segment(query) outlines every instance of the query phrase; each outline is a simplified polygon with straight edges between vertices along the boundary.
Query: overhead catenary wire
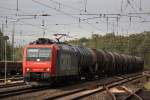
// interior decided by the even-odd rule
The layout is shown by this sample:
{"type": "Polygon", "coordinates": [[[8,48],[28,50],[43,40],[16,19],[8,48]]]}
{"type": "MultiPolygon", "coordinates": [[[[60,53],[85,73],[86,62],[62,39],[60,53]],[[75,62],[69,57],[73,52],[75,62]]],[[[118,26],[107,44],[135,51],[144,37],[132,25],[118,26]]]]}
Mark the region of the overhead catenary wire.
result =
{"type": "Polygon", "coordinates": [[[132,5],[130,1],[131,0],[127,0],[127,2],[133,10],[135,13],[136,11],[132,5]]]}
{"type": "MultiPolygon", "coordinates": [[[[11,19],[11,20],[16,20],[16,21],[19,21],[19,23],[26,24],[26,25],[29,25],[33,27],[35,27],[39,29],[45,30],[48,31],[50,33],[50,32],[55,32],[55,31],[50,31],[46,28],[45,27],[41,27],[36,25],[33,25],[34,24],[28,23],[28,22],[25,22],[21,20],[24,20],[24,19],[33,19],[33,17],[32,18],[18,18],[18,19],[14,19],[6,16],[0,16],[0,17],[5,19],[5,26],[8,27],[8,19],[11,19]]],[[[42,14],[42,15],[36,15],[36,16],[50,16],[45,14],[42,14]]],[[[26,16],[26,15],[22,15],[22,16],[26,16]]],[[[33,16],[33,15],[30,15],[30,16],[33,16]]],[[[27,16],[28,16],[28,15],[27,16]]],[[[35,16],[35,15],[34,15],[35,16]]]]}
{"type": "MultiPolygon", "coordinates": [[[[131,13],[123,14],[123,11],[122,14],[116,14],[119,20],[120,18],[121,20],[121,16],[130,17],[128,18],[132,17],[136,17],[141,19],[145,19],[142,17],[138,15],[143,15],[141,14],[146,15],[150,15],[150,13],[148,12],[142,12],[138,13],[138,12],[133,13],[135,12],[131,13]],[[136,14],[134,15],[132,14],[136,14]],[[137,14],[137,17],[136,15],[137,14]]],[[[87,13],[89,14],[80,14],[83,15],[91,15],[91,16],[95,15],[99,16],[99,15],[103,16],[103,14],[91,14],[87,13]]],[[[90,20],[98,18],[96,17],[90,17],[92,18],[83,19],[86,20],[90,20]]],[[[110,15],[114,15],[112,14],[110,14],[110,15]]],[[[117,23],[119,21],[118,19],[117,23]]],[[[107,15],[107,14],[106,13],[106,15],[107,15]]],[[[130,24],[130,21],[129,22],[130,24]]],[[[137,22],[137,21],[136,20],[136,22],[137,22]]],[[[139,22],[140,22],[140,21],[139,20],[139,22]]],[[[107,23],[107,22],[106,21],[106,23],[107,23]]],[[[109,14],[108,14],[108,15],[109,15],[109,14]]]]}
{"type": "Polygon", "coordinates": [[[130,1],[130,5],[132,6],[132,10],[133,8],[136,13],[139,9],[139,8],[136,4],[134,0],[132,0],[132,5],[130,1]],[[136,10],[136,8],[137,8],[137,9],[136,10]]]}
{"type": "Polygon", "coordinates": [[[45,28],[35,25],[34,25],[30,23],[22,21],[18,22],[21,23],[35,27],[39,29],[42,29],[43,31],[43,29],[49,32],[49,33],[54,32],[56,31],[50,30],[48,29],[44,27],[45,28]]]}
{"type": "Polygon", "coordinates": [[[36,0],[31,0],[34,2],[41,5],[49,8],[56,11],[68,16],[70,16],[70,17],[78,19],[79,17],[74,16],[61,10],[54,7],[52,7],[48,5],[43,3],[36,0]]]}
{"type": "Polygon", "coordinates": [[[61,5],[62,6],[69,8],[73,10],[80,11],[84,11],[84,10],[79,9],[66,4],[58,2],[59,1],[49,0],[50,1],[54,3],[59,5],[59,9],[61,5]]]}
{"type": "MultiPolygon", "coordinates": [[[[123,15],[123,14],[122,15],[118,13],[117,15],[116,13],[108,13],[108,14],[90,14],[88,13],[88,14],[83,14],[83,15],[92,15],[93,16],[93,15],[97,15],[98,17],[91,17],[91,18],[87,18],[87,19],[81,19],[81,22],[82,20],[93,20],[93,19],[97,19],[97,18],[106,18],[106,22],[103,21],[101,21],[102,23],[106,23],[107,26],[106,27],[107,27],[107,32],[108,32],[108,23],[109,23],[109,25],[111,25],[112,27],[114,27],[114,24],[111,23],[109,23],[109,21],[107,21],[107,19],[109,19],[109,18],[114,18],[114,19],[117,19],[117,25],[116,26],[119,27],[120,29],[122,29],[122,30],[126,30],[126,29],[124,29],[123,27],[121,27],[118,24],[119,23],[120,16],[127,16],[127,15],[123,15]],[[111,16],[110,16],[111,15],[111,16]],[[113,15],[113,16],[112,15],[113,15]],[[115,16],[114,15],[115,15],[115,16]],[[112,16],[112,17],[111,16],[112,16]]],[[[117,32],[118,32],[118,29],[117,29],[117,32]]]]}
{"type": "MultiPolygon", "coordinates": [[[[41,25],[37,25],[36,23],[36,25],[26,22],[25,22],[21,20],[17,23],[19,24],[20,22],[20,25],[28,25],[36,28],[48,31],[50,34],[50,32],[57,33],[56,31],[50,30],[49,32],[49,29],[41,27],[39,26],[41,25]],[[22,23],[23,24],[21,24],[21,23],[22,23]]],[[[93,23],[81,23],[83,24],[87,24],[96,29],[94,25],[90,25],[93,23]]],[[[80,26],[81,29],[85,30],[87,29],[82,29],[84,28],[80,26]]],[[[9,19],[14,20],[16,19],[9,18],[9,19]]],[[[73,24],[79,24],[77,23],[70,23],[73,24]]],[[[60,24],[54,24],[57,25],[62,25],[60,24]]],[[[4,16],[1,17],[6,18],[4,16]]],[[[67,24],[62,24],[65,25],[67,24]]],[[[98,27],[97,29],[99,30],[98,27]]],[[[69,23],[68,25],[70,25],[69,23]]]]}
{"type": "Polygon", "coordinates": [[[0,6],[0,10],[1,9],[7,10],[16,11],[16,9],[9,8],[0,6]]]}
{"type": "MultiPolygon", "coordinates": [[[[36,0],[32,0],[32,1],[41,5],[49,8],[56,11],[61,13],[65,15],[76,19],[79,20],[80,17],[76,16],[74,16],[71,14],[63,11],[59,9],[55,8],[43,3],[36,0]]],[[[91,23],[88,23],[89,25],[93,27],[94,28],[95,27],[95,29],[99,29],[100,31],[100,29],[96,27],[92,25],[89,24],[91,23]]],[[[88,22],[86,21],[85,21],[86,23],[88,22]]]]}
{"type": "MultiPolygon", "coordinates": [[[[97,29],[100,30],[99,26],[96,28],[96,23],[94,26],[94,21],[95,23],[98,22],[97,25],[98,25],[102,24],[96,20],[97,19],[101,18],[101,19],[105,21],[105,19],[103,19],[100,17],[89,17],[90,14],[87,12],[86,12],[87,16],[80,16],[81,15],[85,14],[83,13],[79,14],[79,16],[76,14],[76,15],[72,13],[66,12],[65,9],[62,9],[62,6],[68,8],[72,9],[73,10],[79,11],[79,13],[81,9],[77,8],[77,10],[75,7],[68,5],[65,4],[54,0],[49,0],[52,2],[56,4],[58,4],[58,8],[56,7],[57,8],[50,6],[52,5],[49,5],[43,2],[39,1],[40,2],[49,6],[55,9],[52,9],[58,12],[59,12],[60,10],[62,15],[66,15],[73,18],[77,19],[77,22],[79,22],[79,24],[84,24],[86,23],[87,24],[94,28],[97,30],[97,29]],[[62,13],[64,12],[67,13],[67,14],[62,13]],[[92,21],[92,19],[95,19],[95,20],[92,21]],[[85,23],[83,23],[81,22],[84,21],[85,23]],[[70,15],[67,15],[68,13],[70,15]],[[91,23],[90,21],[91,19],[91,23]],[[88,17],[90,18],[87,18],[88,17]]],[[[132,7],[130,8],[134,9],[133,8],[135,9],[135,6],[133,2],[132,1],[136,2],[134,1],[136,0],[129,0],[131,4],[131,5],[129,4],[127,5],[130,6],[132,5],[132,7]]],[[[115,21],[114,19],[114,24],[111,26],[116,27],[118,26],[118,24],[117,26],[118,21],[115,21]]],[[[57,24],[53,24],[57,26],[58,25],[63,25],[60,23],[55,23],[57,24]]],[[[119,18],[123,16],[116,15],[116,17],[119,17],[117,18],[121,19],[122,18],[119,18]]],[[[21,14],[20,13],[20,16],[17,12],[17,16],[19,16],[20,18],[21,14]]],[[[132,15],[135,16],[139,16],[140,14],[138,15],[132,15]]],[[[124,12],[123,10],[125,9],[122,9],[122,12],[124,12]]],[[[113,21],[111,20],[110,19],[109,17],[109,20],[110,21],[113,21]]],[[[89,8],[86,7],[86,10],[89,8]]],[[[13,9],[14,12],[16,9],[13,9]]],[[[124,16],[127,17],[131,17],[129,16],[124,16]]],[[[35,0],[33,1],[37,1],[39,0],[35,0]]],[[[85,7],[84,10],[81,11],[85,11],[85,7]]],[[[110,14],[112,13],[108,13],[106,14],[110,14]]],[[[27,14],[23,14],[21,15],[25,15],[27,14]]],[[[143,22],[147,22],[145,21],[143,20],[143,22]]],[[[119,24],[119,27],[119,28],[121,27],[119,24]]],[[[125,4],[125,3],[126,2],[122,3],[125,4]]],[[[108,17],[108,16],[109,15],[105,16],[108,17]]],[[[33,25],[32,23],[31,27],[33,25]]],[[[84,5],[86,6],[87,6],[88,5],[84,5]]],[[[132,12],[135,13],[137,12],[132,12]]],[[[143,16],[145,15],[144,13],[143,16]]],[[[113,22],[108,22],[111,23],[113,22]]],[[[23,19],[22,17],[21,19],[23,19]]],[[[119,21],[120,23],[120,21],[119,19],[119,21]]],[[[107,23],[106,21],[105,23],[107,23]]],[[[111,25],[110,23],[109,25],[111,25]]],[[[133,20],[132,21],[133,23],[133,20]]]]}
{"type": "MultiPolygon", "coordinates": [[[[16,9],[5,7],[0,6],[0,9],[8,10],[16,12],[16,9]]],[[[18,12],[22,13],[31,14],[33,13],[31,12],[27,12],[22,10],[18,8],[18,12]]],[[[16,14],[13,15],[18,16],[16,14]]]]}
{"type": "MultiPolygon", "coordinates": [[[[138,6],[135,2],[135,0],[132,0],[133,5],[140,11],[142,11],[141,0],[139,1],[139,5],[138,6]]],[[[138,0],[136,0],[136,1],[137,1],[138,0]]]]}

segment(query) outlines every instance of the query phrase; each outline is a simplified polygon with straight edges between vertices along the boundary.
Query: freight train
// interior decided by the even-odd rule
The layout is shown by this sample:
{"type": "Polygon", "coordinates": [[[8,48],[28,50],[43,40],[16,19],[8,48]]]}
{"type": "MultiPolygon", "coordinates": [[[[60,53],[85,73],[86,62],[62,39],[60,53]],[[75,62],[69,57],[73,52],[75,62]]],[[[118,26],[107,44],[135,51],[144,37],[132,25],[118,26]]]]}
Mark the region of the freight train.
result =
{"type": "Polygon", "coordinates": [[[39,38],[39,39],[31,43],[24,48],[23,61],[23,72],[24,80],[29,83],[34,83],[32,82],[41,83],[47,83],[49,84],[58,80],[63,79],[67,80],[72,79],[88,79],[86,80],[94,79],[97,77],[103,77],[115,75],[132,73],[140,71],[142,71],[144,67],[144,63],[143,59],[139,57],[120,54],[107,51],[88,48],[78,45],[80,46],[72,45],[68,44],[59,42],[55,42],[47,38],[39,38]]]}
{"type": "Polygon", "coordinates": [[[7,75],[18,75],[16,74],[22,75],[22,61],[4,61],[0,61],[0,76],[4,76],[5,72],[5,62],[8,64],[6,64],[7,66],[7,75]]]}

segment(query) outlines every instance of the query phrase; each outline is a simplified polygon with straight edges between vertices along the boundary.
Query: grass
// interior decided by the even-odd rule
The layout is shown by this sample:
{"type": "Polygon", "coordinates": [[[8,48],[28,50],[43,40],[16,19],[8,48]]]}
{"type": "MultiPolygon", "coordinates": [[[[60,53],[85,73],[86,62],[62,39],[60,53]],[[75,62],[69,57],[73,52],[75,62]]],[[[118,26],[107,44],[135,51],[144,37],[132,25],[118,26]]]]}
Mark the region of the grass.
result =
{"type": "Polygon", "coordinates": [[[150,90],[150,82],[149,82],[145,84],[144,87],[146,90],[150,90]]]}

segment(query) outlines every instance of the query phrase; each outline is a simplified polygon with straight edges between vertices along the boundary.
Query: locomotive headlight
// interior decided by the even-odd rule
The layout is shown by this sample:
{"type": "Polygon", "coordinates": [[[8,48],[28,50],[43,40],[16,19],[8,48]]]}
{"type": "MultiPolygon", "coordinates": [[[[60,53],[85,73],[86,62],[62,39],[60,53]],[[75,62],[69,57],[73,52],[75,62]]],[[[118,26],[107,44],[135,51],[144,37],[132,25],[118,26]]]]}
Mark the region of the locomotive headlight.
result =
{"type": "Polygon", "coordinates": [[[46,71],[50,71],[50,68],[47,68],[46,71]]]}
{"type": "Polygon", "coordinates": [[[30,68],[27,68],[26,71],[30,71],[30,68]]]}

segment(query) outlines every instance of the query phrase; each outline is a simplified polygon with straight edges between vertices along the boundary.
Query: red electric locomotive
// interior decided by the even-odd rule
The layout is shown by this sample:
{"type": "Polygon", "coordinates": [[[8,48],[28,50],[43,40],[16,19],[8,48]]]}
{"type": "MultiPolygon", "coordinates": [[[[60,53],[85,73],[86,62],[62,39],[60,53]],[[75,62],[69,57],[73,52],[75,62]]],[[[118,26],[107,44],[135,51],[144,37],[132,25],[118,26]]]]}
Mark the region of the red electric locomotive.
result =
{"type": "Polygon", "coordinates": [[[50,80],[51,78],[51,77],[55,76],[56,72],[55,73],[56,60],[57,50],[57,46],[55,44],[49,45],[36,45],[32,44],[34,45],[29,45],[24,48],[24,52],[23,65],[23,75],[26,81],[30,81],[45,80],[50,80]]]}
{"type": "Polygon", "coordinates": [[[41,83],[43,84],[48,83],[48,84],[55,81],[59,78],[63,78],[69,76],[77,76],[78,72],[78,60],[77,56],[74,51],[75,50],[71,50],[70,46],[65,44],[61,44],[61,43],[58,44],[47,39],[40,38],[39,40],[32,43],[28,45],[24,48],[23,65],[23,72],[24,80],[29,83],[29,82],[33,84],[41,83]]]}

